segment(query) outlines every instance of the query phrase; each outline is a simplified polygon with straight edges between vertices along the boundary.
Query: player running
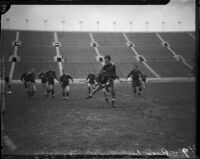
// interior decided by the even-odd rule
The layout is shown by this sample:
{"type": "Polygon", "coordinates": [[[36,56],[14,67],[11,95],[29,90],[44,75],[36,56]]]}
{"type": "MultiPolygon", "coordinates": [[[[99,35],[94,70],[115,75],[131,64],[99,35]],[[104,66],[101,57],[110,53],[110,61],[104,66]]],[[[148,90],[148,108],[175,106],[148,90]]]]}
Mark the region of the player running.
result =
{"type": "Polygon", "coordinates": [[[88,91],[90,95],[91,91],[91,87],[93,91],[94,88],[95,90],[96,84],[95,86],[96,80],[96,75],[91,71],[90,71],[86,79],[86,81],[88,84],[88,91]]]}
{"type": "Polygon", "coordinates": [[[126,79],[127,80],[131,75],[132,77],[132,85],[134,96],[137,97],[137,95],[141,97],[142,85],[141,80],[141,76],[143,75],[141,71],[139,69],[138,71],[138,66],[136,65],[134,65],[134,69],[129,73],[126,79]]]}
{"type": "Polygon", "coordinates": [[[41,69],[41,72],[39,74],[39,79],[41,79],[41,82],[44,94],[46,95],[47,91],[47,79],[48,81],[46,73],[44,69],[41,69]]]}
{"type": "Polygon", "coordinates": [[[28,72],[28,68],[26,67],[23,74],[21,75],[20,80],[24,83],[24,87],[27,91],[28,85],[28,77],[27,79],[28,72]]]}
{"type": "Polygon", "coordinates": [[[31,97],[34,97],[35,98],[36,87],[35,80],[35,70],[33,67],[31,70],[27,75],[27,80],[28,78],[27,83],[27,91],[29,99],[31,99],[31,97]]]}
{"type": "Polygon", "coordinates": [[[5,78],[5,80],[8,91],[5,93],[12,93],[11,88],[10,82],[10,78],[6,73],[5,78]]]}
{"type": "Polygon", "coordinates": [[[97,82],[98,82],[97,86],[90,94],[86,99],[88,99],[92,98],[93,94],[94,94],[100,90],[103,89],[104,94],[106,102],[107,104],[108,102],[108,93],[110,90],[108,89],[111,89],[112,101],[112,107],[115,107],[115,89],[114,80],[119,79],[119,78],[116,74],[116,69],[115,65],[111,63],[111,57],[112,56],[108,55],[104,57],[105,63],[105,64],[102,68],[98,76],[97,82]]]}
{"type": "Polygon", "coordinates": [[[69,78],[73,83],[73,78],[69,75],[65,73],[64,68],[62,71],[62,75],[60,76],[59,81],[61,84],[62,89],[63,93],[63,98],[65,98],[69,101],[70,100],[69,97],[69,88],[70,90],[69,83],[69,78]]]}
{"type": "Polygon", "coordinates": [[[56,76],[56,74],[54,70],[53,70],[51,66],[47,72],[46,71],[47,79],[47,92],[46,96],[48,97],[48,96],[51,91],[52,98],[56,97],[54,95],[54,79],[58,80],[56,76]]]}

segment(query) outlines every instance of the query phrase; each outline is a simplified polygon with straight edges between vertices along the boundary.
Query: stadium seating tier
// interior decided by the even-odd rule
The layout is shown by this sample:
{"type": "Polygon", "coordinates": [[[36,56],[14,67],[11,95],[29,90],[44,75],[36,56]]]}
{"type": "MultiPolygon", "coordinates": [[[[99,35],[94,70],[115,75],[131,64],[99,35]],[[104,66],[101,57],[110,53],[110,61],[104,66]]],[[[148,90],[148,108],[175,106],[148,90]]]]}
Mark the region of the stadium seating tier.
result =
{"type": "Polygon", "coordinates": [[[181,62],[175,62],[169,61],[165,62],[164,61],[160,62],[147,62],[148,65],[158,74],[162,77],[186,77],[190,76],[191,69],[190,69],[185,65],[181,62]]]}
{"type": "Polygon", "coordinates": [[[81,78],[85,79],[91,70],[94,74],[98,74],[100,70],[101,66],[102,65],[98,62],[66,62],[64,63],[63,64],[63,69],[65,69],[66,73],[71,75],[74,78],[81,78]]]}
{"type": "Polygon", "coordinates": [[[37,80],[38,78],[38,76],[41,69],[45,69],[49,68],[50,65],[56,73],[57,77],[60,76],[59,68],[58,67],[58,63],[56,62],[17,62],[15,66],[14,74],[13,75],[13,79],[20,79],[21,75],[24,71],[24,70],[27,66],[28,70],[29,70],[33,68],[35,68],[36,78],[37,80]]]}
{"type": "Polygon", "coordinates": [[[121,62],[125,61],[130,62],[135,62],[137,61],[135,57],[137,55],[130,49],[132,48],[126,47],[98,47],[98,49],[101,55],[105,56],[107,55],[111,55],[112,59],[112,61],[116,61],[120,62],[121,60],[121,62]]]}
{"type": "Polygon", "coordinates": [[[143,47],[152,46],[162,46],[162,42],[160,40],[156,35],[155,33],[126,33],[127,36],[130,42],[134,42],[132,43],[136,46],[145,46],[143,47]]]}
{"type": "Polygon", "coordinates": [[[94,39],[99,45],[100,46],[126,46],[127,41],[125,39],[122,33],[92,33],[94,39]]]}
{"type": "Polygon", "coordinates": [[[97,55],[93,47],[60,47],[60,53],[63,57],[64,59],[65,57],[65,61],[80,61],[78,62],[83,61],[96,61],[96,57],[97,55]]]}

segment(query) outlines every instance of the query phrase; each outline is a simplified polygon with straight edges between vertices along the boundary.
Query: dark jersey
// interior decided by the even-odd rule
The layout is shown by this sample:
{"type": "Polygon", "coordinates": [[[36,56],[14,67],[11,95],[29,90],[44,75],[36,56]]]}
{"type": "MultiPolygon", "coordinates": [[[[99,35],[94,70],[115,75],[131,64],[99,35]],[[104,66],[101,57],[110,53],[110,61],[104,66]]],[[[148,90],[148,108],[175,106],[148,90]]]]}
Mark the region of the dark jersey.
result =
{"type": "Polygon", "coordinates": [[[28,80],[28,75],[27,77],[28,73],[29,72],[24,72],[21,76],[20,78],[22,82],[23,81],[27,82],[28,80]]]}
{"type": "Polygon", "coordinates": [[[46,83],[47,81],[47,76],[45,72],[40,72],[39,75],[39,79],[41,79],[41,83],[46,83]]]}
{"type": "Polygon", "coordinates": [[[27,74],[28,83],[29,82],[34,82],[35,84],[35,73],[31,72],[27,74]]]}
{"type": "Polygon", "coordinates": [[[132,76],[132,81],[139,81],[140,80],[140,76],[143,74],[138,70],[133,70],[128,74],[127,78],[130,78],[128,77],[132,76]]]}
{"type": "Polygon", "coordinates": [[[9,76],[5,76],[5,80],[7,84],[8,82],[9,84],[10,80],[9,76]]]}
{"type": "Polygon", "coordinates": [[[69,79],[73,80],[73,78],[69,75],[65,75],[65,74],[61,76],[60,75],[59,81],[62,82],[62,86],[70,85],[69,84],[69,79]]]}
{"type": "Polygon", "coordinates": [[[89,80],[89,83],[94,84],[96,79],[96,75],[92,74],[89,74],[86,79],[87,80],[89,80]]]}
{"type": "Polygon", "coordinates": [[[105,78],[110,79],[108,78],[112,79],[116,79],[117,77],[116,72],[116,68],[114,64],[110,63],[111,64],[104,65],[101,70],[102,73],[103,71],[103,73],[105,77],[105,78]]]}
{"type": "Polygon", "coordinates": [[[46,74],[47,76],[47,80],[50,81],[54,81],[54,79],[57,79],[55,71],[51,70],[49,70],[49,72],[48,70],[46,74]]]}

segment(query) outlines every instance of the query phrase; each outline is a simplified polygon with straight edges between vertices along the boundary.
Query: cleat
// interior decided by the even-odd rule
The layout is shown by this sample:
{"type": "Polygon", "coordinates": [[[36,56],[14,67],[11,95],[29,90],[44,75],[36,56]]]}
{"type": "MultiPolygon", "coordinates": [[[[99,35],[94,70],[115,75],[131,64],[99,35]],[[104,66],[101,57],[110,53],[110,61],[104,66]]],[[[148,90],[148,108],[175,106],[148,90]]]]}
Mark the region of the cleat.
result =
{"type": "Polygon", "coordinates": [[[115,108],[117,107],[113,104],[115,104],[115,100],[112,99],[112,107],[115,108]]]}
{"type": "Polygon", "coordinates": [[[141,97],[141,93],[138,93],[138,96],[141,97]]]}
{"type": "Polygon", "coordinates": [[[70,101],[69,97],[66,97],[67,101],[70,101]]]}
{"type": "Polygon", "coordinates": [[[108,104],[108,98],[106,98],[106,104],[108,104]]]}
{"type": "Polygon", "coordinates": [[[52,94],[52,98],[55,98],[54,94],[53,96],[52,94]]]}
{"type": "Polygon", "coordinates": [[[89,99],[93,97],[90,95],[84,99],[89,99]]]}
{"type": "Polygon", "coordinates": [[[137,94],[134,94],[134,97],[137,97],[137,94]]]}

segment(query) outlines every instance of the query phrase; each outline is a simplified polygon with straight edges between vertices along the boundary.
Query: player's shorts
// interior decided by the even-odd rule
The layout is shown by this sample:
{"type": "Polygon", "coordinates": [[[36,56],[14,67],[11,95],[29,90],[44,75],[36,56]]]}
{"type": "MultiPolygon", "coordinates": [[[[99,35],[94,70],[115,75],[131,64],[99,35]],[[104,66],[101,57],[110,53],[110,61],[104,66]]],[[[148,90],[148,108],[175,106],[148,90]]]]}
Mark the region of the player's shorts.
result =
{"type": "Polygon", "coordinates": [[[48,84],[50,85],[54,85],[54,80],[48,80],[48,84]]]}
{"type": "Polygon", "coordinates": [[[137,80],[139,81],[132,81],[132,85],[133,89],[135,87],[141,87],[141,81],[137,80]]]}
{"type": "Polygon", "coordinates": [[[28,82],[26,81],[25,80],[24,85],[25,89],[28,88],[28,82]]]}
{"type": "Polygon", "coordinates": [[[41,79],[41,83],[47,83],[47,80],[41,79]]]}
{"type": "Polygon", "coordinates": [[[93,85],[94,83],[95,85],[95,81],[93,80],[89,80],[89,82],[88,83],[93,85]]]}
{"type": "Polygon", "coordinates": [[[64,83],[60,86],[63,88],[66,88],[64,87],[69,86],[69,83],[64,83]]]}

